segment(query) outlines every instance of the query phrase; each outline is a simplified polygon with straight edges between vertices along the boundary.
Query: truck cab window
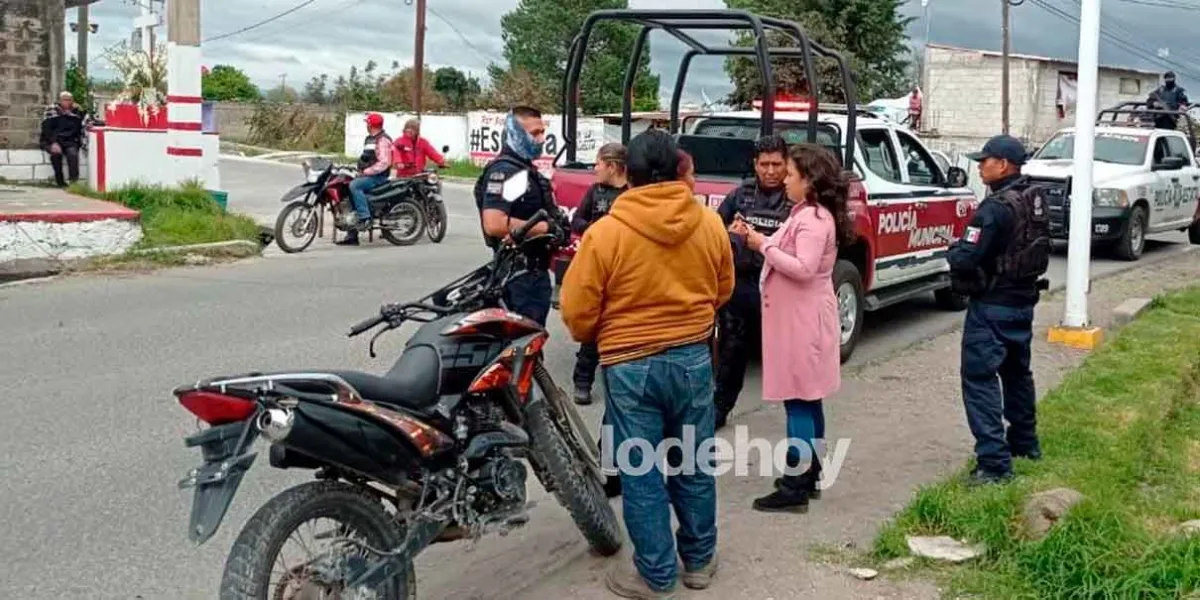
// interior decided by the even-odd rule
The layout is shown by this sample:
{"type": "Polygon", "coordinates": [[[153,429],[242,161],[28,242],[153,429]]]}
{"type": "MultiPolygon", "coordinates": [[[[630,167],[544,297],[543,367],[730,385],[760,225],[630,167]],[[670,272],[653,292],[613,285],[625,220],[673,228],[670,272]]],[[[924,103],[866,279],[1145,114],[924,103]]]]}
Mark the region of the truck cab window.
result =
{"type": "Polygon", "coordinates": [[[1186,164],[1192,165],[1192,156],[1187,143],[1183,138],[1176,136],[1169,136],[1165,138],[1169,152],[1168,156],[1178,157],[1184,159],[1186,164]]]}
{"type": "Polygon", "coordinates": [[[868,169],[887,180],[897,183],[902,181],[896,156],[889,130],[880,128],[860,129],[860,141],[864,158],[868,169]]]}
{"type": "Polygon", "coordinates": [[[901,152],[911,185],[939,185],[942,180],[941,171],[936,162],[922,146],[913,137],[902,131],[896,131],[900,146],[901,152]]]}

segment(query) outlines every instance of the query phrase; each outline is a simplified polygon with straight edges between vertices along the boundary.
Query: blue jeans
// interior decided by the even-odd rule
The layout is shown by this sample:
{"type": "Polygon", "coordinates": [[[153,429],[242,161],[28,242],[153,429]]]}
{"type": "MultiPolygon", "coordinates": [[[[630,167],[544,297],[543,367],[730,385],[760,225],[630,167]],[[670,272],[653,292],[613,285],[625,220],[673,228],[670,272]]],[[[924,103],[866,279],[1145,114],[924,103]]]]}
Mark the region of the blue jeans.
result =
{"type": "Polygon", "coordinates": [[[787,436],[793,445],[789,445],[787,457],[789,467],[804,465],[806,469],[814,456],[820,461],[822,450],[821,445],[825,438],[825,424],[822,400],[785,400],[786,418],[786,430],[787,436]],[[795,445],[803,442],[802,446],[795,445]],[[807,457],[808,463],[804,463],[807,457]]]}
{"type": "Polygon", "coordinates": [[[654,356],[604,367],[607,401],[605,419],[613,428],[612,442],[617,465],[621,471],[623,514],[627,532],[634,547],[634,563],[639,573],[652,588],[663,590],[673,586],[677,577],[676,543],[686,570],[696,570],[705,567],[714,557],[716,542],[716,490],[711,463],[696,465],[697,448],[714,436],[713,375],[711,354],[708,344],[700,343],[668,349],[654,356]],[[690,464],[681,463],[679,452],[673,452],[668,463],[681,471],[664,479],[660,456],[645,457],[645,450],[662,448],[664,438],[690,444],[686,454],[694,458],[690,464]],[[672,506],[680,526],[673,539],[671,529],[671,510],[672,506]],[[628,463],[621,463],[625,456],[621,445],[629,439],[628,463]],[[654,460],[653,466],[642,465],[646,459],[654,460]]]}
{"type": "Polygon", "coordinates": [[[388,175],[386,172],[381,174],[360,176],[350,182],[349,187],[352,201],[357,215],[360,222],[366,222],[371,217],[366,193],[373,189],[382,185],[388,181],[388,175]]]}
{"type": "Polygon", "coordinates": [[[552,287],[548,270],[540,270],[527,273],[510,281],[505,289],[505,300],[509,309],[530,319],[545,327],[551,306],[552,287]]]}
{"type": "Polygon", "coordinates": [[[1010,472],[1012,454],[1039,451],[1036,433],[1036,393],[1030,364],[1034,307],[1011,307],[972,301],[968,308],[963,331],[961,363],[962,391],[969,428],[976,439],[975,450],[978,468],[995,473],[1010,472]],[[1009,428],[1005,429],[1004,420],[1008,420],[1009,428]]]}

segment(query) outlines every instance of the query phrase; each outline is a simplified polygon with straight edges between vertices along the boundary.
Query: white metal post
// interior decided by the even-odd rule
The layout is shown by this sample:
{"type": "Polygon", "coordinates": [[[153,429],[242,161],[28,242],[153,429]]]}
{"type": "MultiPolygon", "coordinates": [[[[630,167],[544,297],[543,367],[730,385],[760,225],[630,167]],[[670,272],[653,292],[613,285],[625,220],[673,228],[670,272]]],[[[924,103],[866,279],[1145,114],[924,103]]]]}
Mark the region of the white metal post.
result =
{"type": "Polygon", "coordinates": [[[1078,89],[1076,101],[1074,155],[1074,171],[1070,207],[1068,261],[1064,327],[1083,328],[1089,326],[1087,299],[1091,245],[1094,145],[1098,83],[1098,49],[1100,30],[1100,14],[1101,0],[1081,0],[1078,70],[1078,89]]]}

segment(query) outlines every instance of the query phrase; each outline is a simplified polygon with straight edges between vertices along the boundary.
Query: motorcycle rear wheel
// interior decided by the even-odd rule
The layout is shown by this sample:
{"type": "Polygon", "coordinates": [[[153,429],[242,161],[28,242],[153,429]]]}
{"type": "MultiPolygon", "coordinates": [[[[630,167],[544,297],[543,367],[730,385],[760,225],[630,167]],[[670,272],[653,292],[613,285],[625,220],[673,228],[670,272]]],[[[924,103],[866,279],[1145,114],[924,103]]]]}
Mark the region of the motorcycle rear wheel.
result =
{"type": "Polygon", "coordinates": [[[549,401],[545,400],[530,405],[525,412],[531,440],[531,457],[539,463],[550,479],[556,498],[569,512],[577,527],[594,550],[602,556],[610,556],[620,551],[623,541],[620,525],[600,481],[575,453],[560,432],[550,411],[549,401]]]}
{"type": "Polygon", "coordinates": [[[385,214],[380,216],[378,221],[382,236],[393,245],[406,246],[416,243],[422,235],[426,226],[424,214],[418,205],[413,202],[406,200],[393,205],[385,214]],[[385,225],[390,219],[405,218],[412,220],[412,224],[404,228],[393,228],[385,225]]]}
{"type": "MultiPolygon", "coordinates": [[[[378,499],[362,489],[344,483],[332,481],[314,481],[285,490],[268,501],[249,520],[237,538],[226,561],[219,597],[223,600],[260,600],[277,597],[285,591],[272,589],[271,580],[275,563],[286,542],[303,525],[317,519],[329,519],[348,527],[363,537],[366,543],[377,549],[390,550],[402,543],[405,534],[378,499]]],[[[407,577],[398,576],[381,587],[377,597],[387,600],[416,600],[415,570],[411,562],[407,567],[407,577]]]]}

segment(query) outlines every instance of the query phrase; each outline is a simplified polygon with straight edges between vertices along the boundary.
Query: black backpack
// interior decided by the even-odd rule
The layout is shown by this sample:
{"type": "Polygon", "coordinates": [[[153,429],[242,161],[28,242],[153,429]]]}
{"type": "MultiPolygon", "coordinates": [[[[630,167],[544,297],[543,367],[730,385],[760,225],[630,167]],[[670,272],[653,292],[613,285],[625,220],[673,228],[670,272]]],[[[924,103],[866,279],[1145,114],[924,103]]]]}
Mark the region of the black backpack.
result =
{"type": "Polygon", "coordinates": [[[1011,210],[1014,218],[1008,244],[1003,252],[996,260],[996,276],[1015,281],[1036,280],[1046,273],[1049,266],[1051,250],[1048,207],[1046,199],[1046,186],[1019,182],[998,195],[997,199],[1011,210]]]}

